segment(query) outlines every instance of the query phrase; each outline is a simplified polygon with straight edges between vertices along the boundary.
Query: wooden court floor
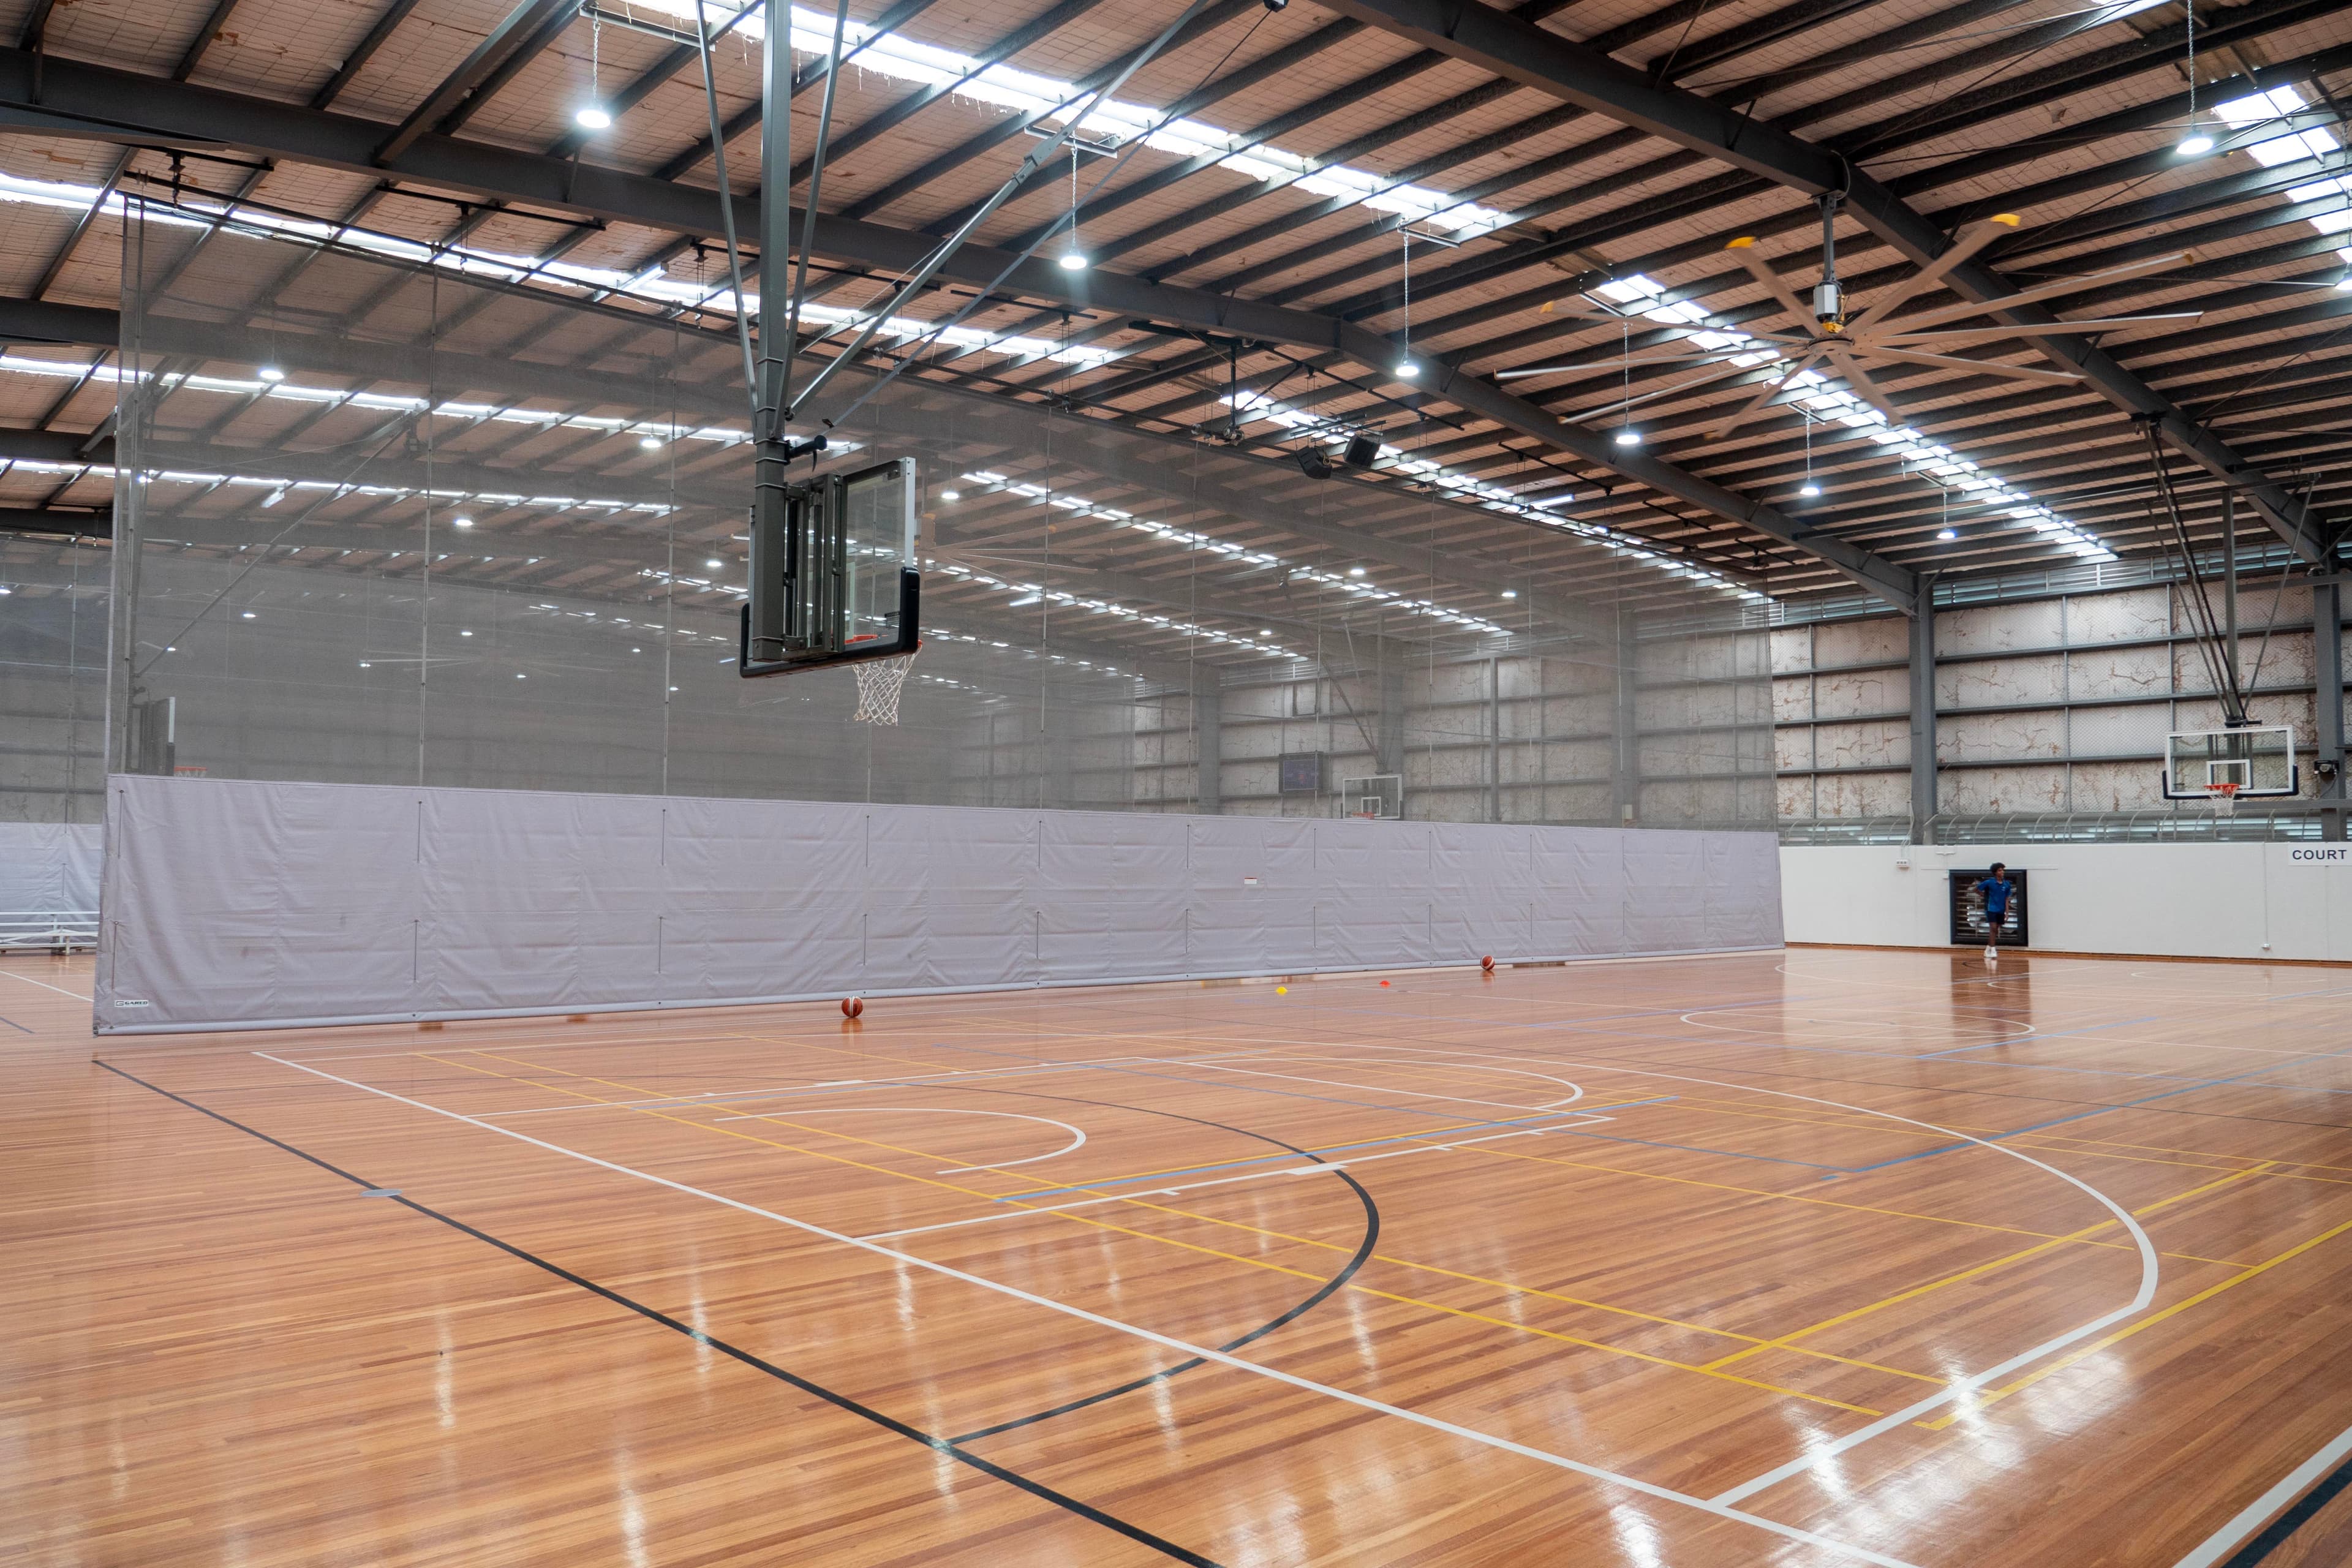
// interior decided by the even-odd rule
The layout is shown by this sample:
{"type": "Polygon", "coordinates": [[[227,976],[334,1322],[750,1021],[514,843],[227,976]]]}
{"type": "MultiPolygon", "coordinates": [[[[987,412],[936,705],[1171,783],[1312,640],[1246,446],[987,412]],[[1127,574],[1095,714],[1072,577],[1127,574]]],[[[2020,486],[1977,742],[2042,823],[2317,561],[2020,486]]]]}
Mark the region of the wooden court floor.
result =
{"type": "Polygon", "coordinates": [[[88,960],[0,961],[0,1563],[88,1565],[1231,1564],[1902,1565],[1916,1568],[2293,1568],[2352,1561],[2352,1497],[2336,1502],[2352,1417],[2352,970],[1819,951],[1578,966],[877,1001],[857,1025],[820,1005],[100,1042],[87,1036],[88,960]]]}

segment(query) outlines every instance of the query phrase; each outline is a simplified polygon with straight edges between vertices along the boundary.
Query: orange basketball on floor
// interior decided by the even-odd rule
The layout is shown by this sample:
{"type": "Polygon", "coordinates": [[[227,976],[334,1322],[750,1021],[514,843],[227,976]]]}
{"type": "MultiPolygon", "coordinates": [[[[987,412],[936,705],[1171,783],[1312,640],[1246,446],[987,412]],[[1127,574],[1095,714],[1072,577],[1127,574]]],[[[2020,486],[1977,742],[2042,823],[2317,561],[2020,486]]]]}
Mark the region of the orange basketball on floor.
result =
{"type": "Polygon", "coordinates": [[[856,1018],[861,1016],[864,1010],[863,999],[853,997],[843,1000],[840,1005],[842,1013],[845,1017],[856,1018]]]}
{"type": "Polygon", "coordinates": [[[1381,986],[1387,987],[1391,984],[1390,981],[1384,979],[1380,982],[1381,986]]]}
{"type": "Polygon", "coordinates": [[[1492,955],[1481,957],[1480,965],[1482,971],[1491,973],[1495,968],[1496,962],[1492,955]]]}

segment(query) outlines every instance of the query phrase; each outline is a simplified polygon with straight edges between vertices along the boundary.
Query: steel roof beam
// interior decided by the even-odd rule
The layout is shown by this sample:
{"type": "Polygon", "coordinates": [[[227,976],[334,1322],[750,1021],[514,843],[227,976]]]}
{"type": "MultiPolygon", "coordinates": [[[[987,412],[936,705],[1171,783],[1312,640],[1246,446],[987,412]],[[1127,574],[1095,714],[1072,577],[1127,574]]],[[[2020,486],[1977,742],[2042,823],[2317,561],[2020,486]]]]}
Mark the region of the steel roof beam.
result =
{"type": "MultiPolygon", "coordinates": [[[[1668,142],[1809,195],[1841,191],[1853,216],[1916,266],[1926,266],[1951,244],[1943,229],[1837,153],[1689,92],[1654,83],[1632,68],[1473,0],[1318,0],[1328,8],[1598,112],[1668,142]]],[[[2327,560],[2327,542],[2297,500],[2261,477],[2243,458],[2095,346],[2048,341],[2034,345],[2053,363],[2077,374],[2127,415],[2152,424],[2168,444],[2218,477],[2241,488],[2269,526],[2306,562],[2327,560]]],[[[1966,299],[1983,302],[2014,291],[2013,286],[1987,266],[1968,262],[1948,273],[1948,287],[1966,299]]],[[[2056,321],[2055,313],[2036,305],[1995,312],[1999,319],[2020,324],[2056,321]]]]}
{"type": "MultiPolygon", "coordinates": [[[[199,142],[239,147],[264,156],[380,174],[387,129],[380,123],[72,61],[48,61],[42,104],[31,101],[33,59],[20,51],[0,50],[0,129],[107,141],[199,142]]],[[[625,171],[421,132],[391,165],[401,176],[501,200],[707,237],[721,230],[714,193],[625,171]]],[[[1552,416],[1496,386],[1433,359],[1424,385],[1465,412],[1520,432],[1685,502],[1818,555],[1847,578],[1907,608],[1917,601],[1915,574],[1750,500],[1552,416]]],[[[1160,284],[1101,268],[1075,275],[1043,258],[1014,267],[1006,285],[1013,295],[1332,352],[1368,366],[1387,367],[1397,353],[1389,339],[1327,315],[1160,284]]],[[[824,256],[887,271],[911,270],[936,245],[927,235],[820,213],[814,226],[814,250],[824,256]]],[[[941,277],[985,288],[1014,258],[996,247],[967,244],[950,258],[941,277]]],[[[756,228],[756,203],[739,197],[739,226],[756,228]]]]}

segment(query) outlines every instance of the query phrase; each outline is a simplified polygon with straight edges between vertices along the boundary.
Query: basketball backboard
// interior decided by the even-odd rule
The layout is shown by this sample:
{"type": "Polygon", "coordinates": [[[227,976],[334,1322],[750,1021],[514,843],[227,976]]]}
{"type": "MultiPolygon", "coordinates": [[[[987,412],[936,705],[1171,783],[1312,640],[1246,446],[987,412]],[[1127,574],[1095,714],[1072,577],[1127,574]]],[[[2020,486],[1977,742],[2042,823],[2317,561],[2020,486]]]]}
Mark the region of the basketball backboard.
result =
{"type": "Polygon", "coordinates": [[[2245,726],[2218,731],[2176,732],[2168,736],[2163,787],[2164,798],[2208,802],[2217,786],[2235,784],[2235,799],[2294,796],[2300,790],[2293,726],[2245,726]]]}
{"type": "Polygon", "coordinates": [[[1339,781],[1338,803],[1340,815],[1368,818],[1398,819],[1402,817],[1402,790],[1401,775],[1382,774],[1344,778],[1339,781]]]}
{"type": "Polygon", "coordinates": [[[782,674],[911,654],[919,641],[919,574],[916,568],[916,468],[912,458],[899,458],[852,472],[823,475],[785,488],[782,506],[755,510],[751,530],[750,596],[743,609],[738,673],[746,677],[782,674]]]}

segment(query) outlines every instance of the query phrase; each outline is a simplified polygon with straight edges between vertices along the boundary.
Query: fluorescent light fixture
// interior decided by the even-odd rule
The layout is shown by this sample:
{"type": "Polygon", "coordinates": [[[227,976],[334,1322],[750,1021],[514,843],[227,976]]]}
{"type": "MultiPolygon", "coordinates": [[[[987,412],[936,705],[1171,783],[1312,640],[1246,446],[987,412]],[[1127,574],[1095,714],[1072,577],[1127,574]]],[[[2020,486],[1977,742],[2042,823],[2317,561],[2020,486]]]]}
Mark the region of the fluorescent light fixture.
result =
{"type": "Polygon", "coordinates": [[[256,613],[248,610],[242,612],[240,618],[247,620],[257,619],[256,613]]]}
{"type": "Polygon", "coordinates": [[[1366,574],[1366,569],[1360,566],[1349,568],[1348,576],[1360,578],[1366,574]]]}
{"type": "Polygon", "coordinates": [[[954,489],[943,489],[940,493],[940,498],[944,500],[954,501],[961,499],[961,492],[954,489]]]}
{"type": "Polygon", "coordinates": [[[1940,541],[1949,542],[1957,538],[1956,530],[1946,528],[1939,531],[1936,537],[1940,541]]]}
{"type": "Polygon", "coordinates": [[[518,673],[515,678],[520,680],[528,679],[526,675],[522,673],[518,673]]]}
{"type": "Polygon", "coordinates": [[[359,668],[363,669],[372,668],[372,662],[363,660],[359,662],[359,668]]]}
{"type": "Polygon", "coordinates": [[[1511,590],[1503,590],[1499,595],[1504,599],[1516,599],[1517,595],[1517,591],[1511,590]]]}
{"type": "Polygon", "coordinates": [[[647,434],[641,437],[638,443],[641,447],[647,450],[658,450],[663,445],[661,438],[652,434],[647,434]]]}
{"type": "Polygon", "coordinates": [[[259,368],[257,373],[259,379],[272,384],[285,381],[286,372],[273,365],[266,365],[259,368]]]}
{"type": "Polygon", "coordinates": [[[716,570],[722,569],[724,564],[722,560],[715,558],[706,560],[706,569],[716,570]]]}
{"type": "Polygon", "coordinates": [[[472,630],[468,629],[462,629],[459,634],[462,637],[471,637],[474,634],[472,630]]]}
{"type": "Polygon", "coordinates": [[[1638,446],[1642,440],[1640,433],[1629,427],[1621,429],[1614,437],[1615,444],[1621,447],[1630,447],[1638,446]]]}
{"type": "Polygon", "coordinates": [[[574,114],[575,122],[582,128],[592,131],[603,131],[610,128],[613,122],[611,113],[600,105],[592,103],[582,107],[574,114]]]}
{"type": "Polygon", "coordinates": [[[1058,258],[1058,264],[1063,269],[1071,271],[1083,270],[1088,266],[1088,258],[1081,252],[1072,250],[1062,254],[1058,258]]]}
{"type": "Polygon", "coordinates": [[[452,526],[458,529],[468,529],[474,526],[474,522],[471,518],[464,515],[459,515],[452,519],[452,526]]]}
{"type": "MultiPolygon", "coordinates": [[[[1274,635],[1272,628],[1261,628],[1258,635],[1262,637],[1274,635]]],[[[0,589],[0,592],[5,592],[5,589],[0,589]]]]}

